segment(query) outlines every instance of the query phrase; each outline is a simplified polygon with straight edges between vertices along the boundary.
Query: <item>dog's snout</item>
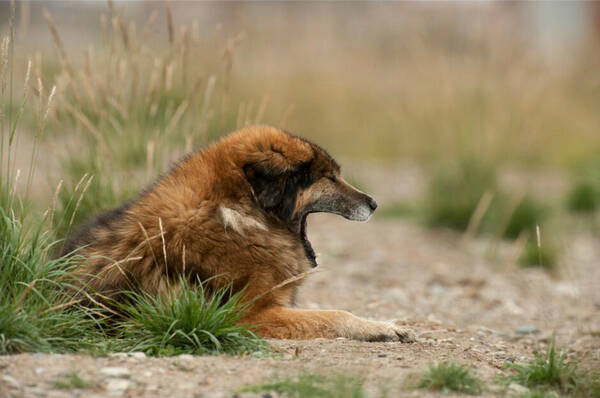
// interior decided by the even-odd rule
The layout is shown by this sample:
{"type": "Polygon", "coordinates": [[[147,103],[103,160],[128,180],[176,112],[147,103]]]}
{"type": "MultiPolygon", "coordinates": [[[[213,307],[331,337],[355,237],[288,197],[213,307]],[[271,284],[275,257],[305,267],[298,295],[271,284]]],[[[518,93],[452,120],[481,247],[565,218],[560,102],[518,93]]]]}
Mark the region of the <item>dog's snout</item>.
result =
{"type": "Polygon", "coordinates": [[[375,211],[378,206],[377,202],[372,198],[369,198],[368,200],[368,204],[372,211],[375,211]]]}

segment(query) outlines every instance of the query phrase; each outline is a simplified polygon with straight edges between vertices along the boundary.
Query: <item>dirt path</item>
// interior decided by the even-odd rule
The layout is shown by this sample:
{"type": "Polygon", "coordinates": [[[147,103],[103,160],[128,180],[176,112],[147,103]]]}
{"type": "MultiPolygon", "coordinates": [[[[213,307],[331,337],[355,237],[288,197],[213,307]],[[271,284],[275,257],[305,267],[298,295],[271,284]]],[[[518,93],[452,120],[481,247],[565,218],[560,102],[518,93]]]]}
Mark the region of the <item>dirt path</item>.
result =
{"type": "MultiPolygon", "coordinates": [[[[366,224],[353,223],[326,215],[315,215],[309,221],[309,236],[320,257],[322,271],[310,276],[299,297],[299,306],[311,308],[335,308],[348,310],[358,315],[379,319],[396,319],[414,330],[419,339],[413,344],[387,343],[362,343],[345,340],[273,341],[273,347],[280,353],[272,358],[202,357],[146,358],[139,354],[128,356],[124,354],[103,358],[76,356],[32,354],[0,357],[0,396],[28,397],[109,396],[156,397],[232,397],[238,387],[267,380],[272,376],[307,370],[318,372],[365,375],[370,392],[385,385],[393,397],[407,375],[420,371],[434,361],[450,359],[473,366],[477,374],[488,381],[488,396],[503,395],[492,379],[501,372],[504,361],[519,361],[530,357],[535,349],[548,342],[554,332],[559,344],[591,366],[600,366],[600,266],[600,249],[592,236],[574,236],[571,242],[565,242],[566,252],[559,273],[553,276],[539,270],[523,270],[510,263],[513,248],[506,244],[498,246],[486,240],[462,240],[460,235],[441,231],[429,231],[407,223],[376,219],[366,224]],[[92,383],[92,387],[85,390],[57,390],[52,383],[73,370],[92,383]],[[122,375],[111,374],[110,367],[125,368],[122,375]]],[[[401,395],[422,396],[429,394],[421,391],[403,391],[401,395]]]]}

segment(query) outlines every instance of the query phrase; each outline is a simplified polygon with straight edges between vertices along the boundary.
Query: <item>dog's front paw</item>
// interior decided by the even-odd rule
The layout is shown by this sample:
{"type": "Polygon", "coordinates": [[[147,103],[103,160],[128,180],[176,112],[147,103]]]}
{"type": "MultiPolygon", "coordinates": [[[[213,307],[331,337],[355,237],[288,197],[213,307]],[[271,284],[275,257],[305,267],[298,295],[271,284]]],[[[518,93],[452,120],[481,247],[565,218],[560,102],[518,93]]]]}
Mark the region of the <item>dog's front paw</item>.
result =
{"type": "Polygon", "coordinates": [[[372,342],[399,342],[408,343],[416,341],[414,335],[410,330],[401,327],[390,322],[369,322],[368,327],[364,328],[358,336],[354,336],[360,340],[372,342]]]}

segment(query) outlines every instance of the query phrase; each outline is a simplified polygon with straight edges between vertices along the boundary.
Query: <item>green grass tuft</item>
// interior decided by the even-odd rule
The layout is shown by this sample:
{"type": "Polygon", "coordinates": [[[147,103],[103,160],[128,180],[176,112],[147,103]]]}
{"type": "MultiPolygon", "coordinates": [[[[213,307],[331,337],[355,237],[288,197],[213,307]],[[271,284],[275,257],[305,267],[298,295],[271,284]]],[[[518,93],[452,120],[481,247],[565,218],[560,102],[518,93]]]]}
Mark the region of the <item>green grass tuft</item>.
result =
{"type": "Polygon", "coordinates": [[[496,176],[494,167],[487,163],[474,157],[463,157],[456,163],[439,169],[431,178],[425,198],[424,211],[425,222],[430,226],[439,227],[445,227],[462,231],[466,230],[472,216],[480,201],[486,192],[496,192],[496,176]]]}
{"type": "Polygon", "coordinates": [[[536,239],[530,239],[519,259],[519,265],[523,267],[540,267],[548,270],[552,270],[556,268],[558,261],[559,250],[553,242],[545,240],[539,248],[535,240],[536,239]]]}
{"type": "Polygon", "coordinates": [[[567,195],[567,208],[572,211],[578,213],[594,213],[600,206],[600,188],[598,182],[587,181],[580,181],[576,182],[571,186],[567,195]]]}
{"type": "Polygon", "coordinates": [[[119,326],[121,343],[126,350],[145,352],[150,355],[162,356],[189,353],[193,354],[222,353],[236,354],[266,350],[266,344],[251,331],[249,327],[236,325],[237,321],[243,316],[245,308],[241,301],[241,293],[230,295],[229,289],[220,290],[213,294],[207,295],[201,284],[193,286],[181,278],[179,292],[171,296],[163,295],[154,296],[144,293],[131,293],[129,302],[122,305],[120,309],[126,316],[119,326]]]}
{"type": "Polygon", "coordinates": [[[90,382],[80,377],[77,372],[72,372],[61,379],[55,381],[53,385],[55,389],[83,389],[87,388],[91,386],[90,382]]]}
{"type": "Polygon", "coordinates": [[[295,377],[280,379],[270,383],[245,387],[240,390],[240,392],[252,392],[257,393],[266,392],[274,392],[285,397],[298,398],[361,398],[366,397],[366,392],[364,391],[362,378],[342,375],[328,377],[311,373],[302,373],[295,377]]]}
{"type": "Polygon", "coordinates": [[[439,364],[430,366],[427,372],[422,377],[418,387],[421,388],[440,391],[444,393],[455,392],[463,393],[473,395],[479,395],[482,391],[482,382],[471,374],[470,369],[464,366],[450,362],[444,362],[439,364]]]}
{"type": "Polygon", "coordinates": [[[506,228],[503,232],[503,237],[511,239],[515,239],[524,231],[528,231],[531,235],[535,235],[535,231],[536,225],[542,224],[547,215],[547,208],[532,196],[526,195],[518,204],[510,216],[506,228]]]}
{"type": "Polygon", "coordinates": [[[535,360],[526,364],[509,364],[508,368],[512,370],[513,374],[506,378],[508,382],[515,382],[529,388],[557,390],[565,393],[571,391],[576,384],[576,369],[575,365],[567,363],[565,354],[557,352],[553,342],[544,354],[537,354],[535,360]]]}
{"type": "Polygon", "coordinates": [[[595,369],[584,371],[578,369],[576,362],[567,362],[565,353],[558,353],[553,342],[544,353],[538,353],[532,362],[524,364],[509,364],[508,368],[513,372],[503,379],[506,384],[514,382],[531,389],[530,393],[523,397],[554,397],[563,396],[587,398],[600,398],[600,372],[595,369]]]}
{"type": "Polygon", "coordinates": [[[96,322],[86,310],[69,305],[69,291],[73,289],[72,281],[68,274],[74,266],[69,259],[51,259],[51,254],[56,243],[49,238],[47,231],[23,221],[13,213],[0,208],[0,290],[1,294],[0,307],[0,354],[37,351],[71,352],[89,347],[100,333],[94,329],[96,322]]]}

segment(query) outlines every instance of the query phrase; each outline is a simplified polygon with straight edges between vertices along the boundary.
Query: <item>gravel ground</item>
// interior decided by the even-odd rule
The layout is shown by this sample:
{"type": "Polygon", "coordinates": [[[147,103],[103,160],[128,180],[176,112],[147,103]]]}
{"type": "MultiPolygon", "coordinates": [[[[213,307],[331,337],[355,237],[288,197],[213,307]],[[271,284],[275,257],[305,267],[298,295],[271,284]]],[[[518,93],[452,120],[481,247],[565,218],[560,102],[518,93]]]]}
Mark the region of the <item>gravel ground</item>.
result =
{"type": "Polygon", "coordinates": [[[0,357],[0,397],[98,397],[113,396],[146,397],[233,397],[239,387],[266,381],[276,375],[294,374],[302,370],[327,373],[356,374],[365,377],[368,391],[374,392],[383,386],[394,396],[437,396],[431,392],[399,390],[406,377],[416,374],[435,361],[450,359],[472,366],[476,374],[487,381],[485,396],[502,396],[507,394],[493,379],[502,372],[504,361],[521,361],[531,357],[536,349],[544,348],[555,334],[558,344],[588,367],[600,367],[600,247],[595,236],[584,232],[570,236],[558,271],[552,275],[537,269],[521,269],[514,265],[515,249],[513,245],[480,239],[464,239],[461,235],[445,231],[426,230],[406,222],[375,219],[366,224],[349,222],[330,215],[312,215],[309,221],[308,234],[319,256],[321,272],[309,276],[299,295],[299,306],[310,308],[345,309],[357,315],[377,319],[393,319],[414,330],[418,340],[412,344],[390,343],[364,343],[345,340],[270,341],[277,354],[269,358],[214,356],[193,357],[186,355],[169,358],[147,358],[142,353],[120,354],[100,358],[72,355],[26,354],[0,357]],[[53,384],[74,370],[91,384],[87,389],[57,390],[53,384]]]}

